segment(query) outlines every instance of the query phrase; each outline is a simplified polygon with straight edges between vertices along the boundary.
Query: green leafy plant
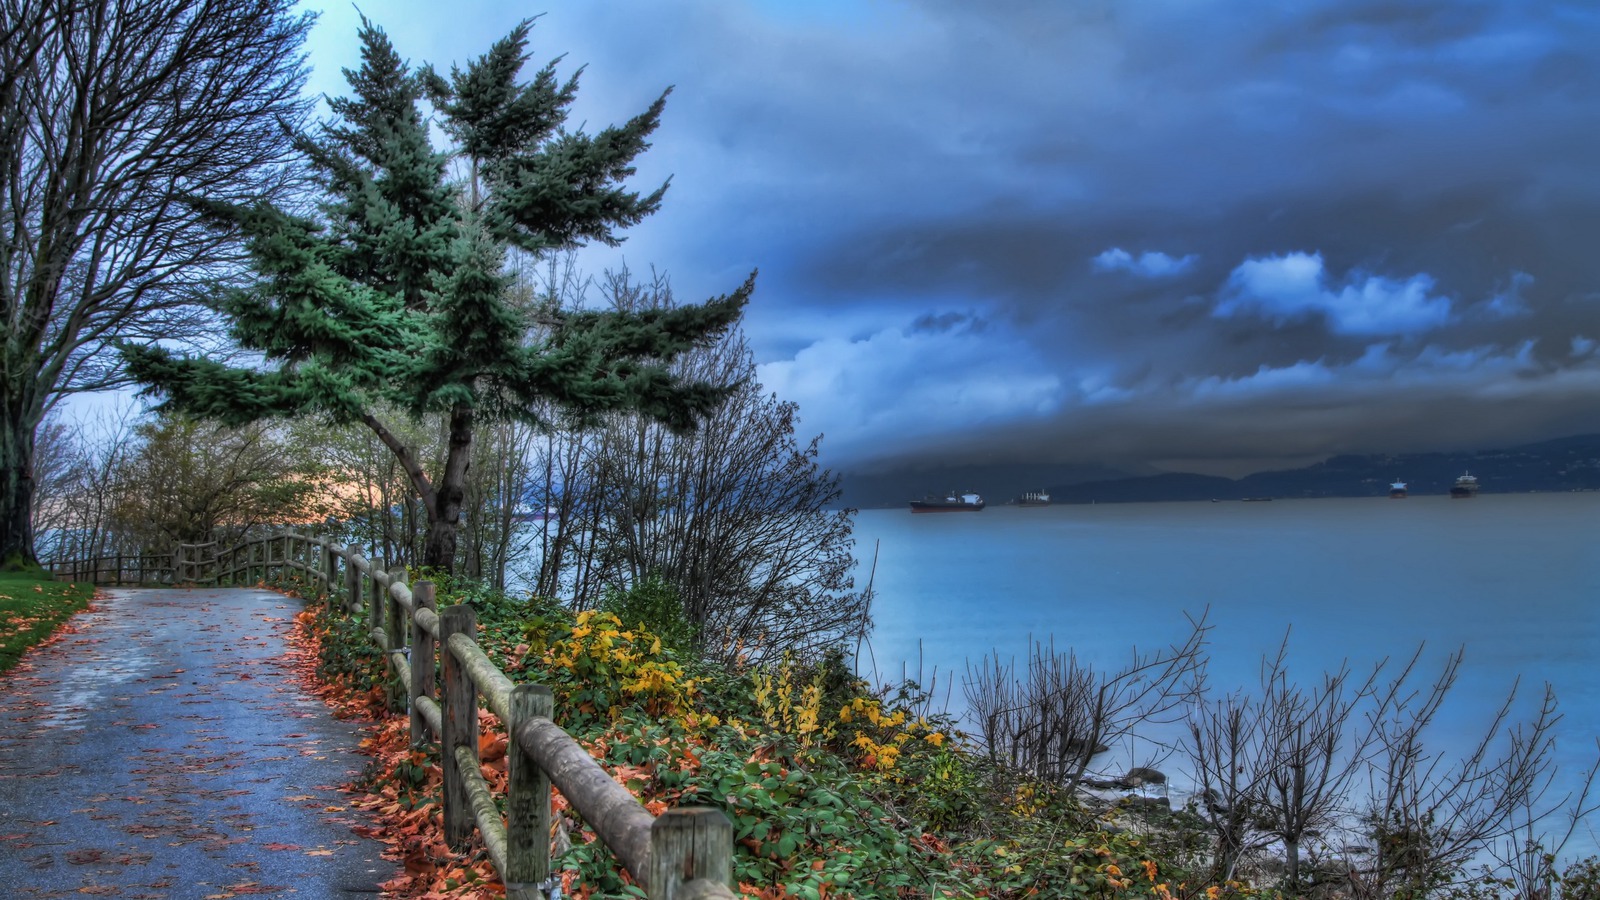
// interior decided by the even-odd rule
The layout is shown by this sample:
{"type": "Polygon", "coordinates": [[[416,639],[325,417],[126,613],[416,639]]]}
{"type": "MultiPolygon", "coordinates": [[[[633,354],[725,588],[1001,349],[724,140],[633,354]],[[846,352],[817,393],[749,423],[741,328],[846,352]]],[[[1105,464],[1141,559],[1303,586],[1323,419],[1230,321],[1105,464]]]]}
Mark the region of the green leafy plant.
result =
{"type": "Polygon", "coordinates": [[[616,587],[607,588],[599,609],[615,615],[622,623],[646,630],[658,637],[665,646],[681,656],[692,656],[699,634],[693,623],[688,620],[676,589],[658,574],[653,573],[626,591],[616,587]]]}

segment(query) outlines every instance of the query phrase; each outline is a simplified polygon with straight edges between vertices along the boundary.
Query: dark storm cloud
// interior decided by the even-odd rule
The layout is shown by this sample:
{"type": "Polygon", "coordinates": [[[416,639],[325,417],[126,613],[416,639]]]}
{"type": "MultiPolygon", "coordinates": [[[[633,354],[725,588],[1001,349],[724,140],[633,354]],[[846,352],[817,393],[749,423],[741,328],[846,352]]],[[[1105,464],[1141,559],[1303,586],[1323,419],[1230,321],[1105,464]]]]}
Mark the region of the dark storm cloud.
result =
{"type": "MultiPolygon", "coordinates": [[[[536,58],[563,52],[586,69],[580,115],[592,128],[633,115],[668,83],[676,86],[654,148],[640,163],[640,186],[674,177],[664,211],[633,230],[621,252],[634,267],[662,266],[684,300],[726,291],[754,267],[763,272],[747,324],[768,386],[801,404],[802,427],[825,432],[829,462],[847,468],[914,456],[940,462],[1126,460],[1215,464],[1310,458],[1335,452],[1482,445],[1600,427],[1600,132],[1600,8],[1589,2],[1320,0],[1305,3],[1229,2],[768,2],[632,0],[554,10],[535,27],[536,58]]],[[[480,22],[483,33],[455,49],[434,12],[403,19],[423,59],[462,60],[512,23],[504,9],[473,0],[451,20],[480,22]]]]}

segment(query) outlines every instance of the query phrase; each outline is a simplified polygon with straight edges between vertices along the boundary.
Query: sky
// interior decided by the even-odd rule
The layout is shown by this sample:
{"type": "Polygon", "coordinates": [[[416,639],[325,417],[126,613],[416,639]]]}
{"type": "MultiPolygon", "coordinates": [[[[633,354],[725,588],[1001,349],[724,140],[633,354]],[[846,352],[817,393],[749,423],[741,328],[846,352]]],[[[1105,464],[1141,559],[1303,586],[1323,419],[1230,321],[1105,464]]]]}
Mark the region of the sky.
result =
{"type": "MultiPolygon", "coordinates": [[[[1295,3],[1212,0],[857,0],[613,0],[577,3],[368,0],[358,5],[414,64],[464,65],[525,17],[536,16],[528,72],[558,56],[563,76],[584,67],[571,125],[592,132],[638,113],[670,85],[664,120],[632,183],[646,191],[671,178],[663,210],[631,230],[623,246],[584,254],[585,268],[665,272],[681,302],[722,294],[760,270],[744,325],[765,387],[800,406],[802,439],[821,432],[824,463],[849,473],[932,465],[1088,463],[1233,475],[1305,464],[1338,453],[1487,449],[1600,429],[1600,52],[1600,6],[1589,0],[1301,0],[1295,3]]],[[[343,94],[342,68],[358,64],[355,6],[307,0],[322,15],[308,45],[314,92],[343,94]]]]}

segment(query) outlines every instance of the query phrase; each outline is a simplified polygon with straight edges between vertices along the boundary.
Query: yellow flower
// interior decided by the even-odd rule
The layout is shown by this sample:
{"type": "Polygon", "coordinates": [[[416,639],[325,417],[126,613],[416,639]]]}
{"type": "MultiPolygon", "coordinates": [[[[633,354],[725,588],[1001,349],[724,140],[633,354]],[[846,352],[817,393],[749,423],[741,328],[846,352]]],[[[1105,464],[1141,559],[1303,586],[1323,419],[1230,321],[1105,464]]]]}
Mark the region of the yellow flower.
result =
{"type": "Polygon", "coordinates": [[[1216,900],[1221,894],[1221,888],[1217,886],[1209,886],[1205,892],[1207,897],[1211,900],[1216,900]]]}
{"type": "Polygon", "coordinates": [[[1157,874],[1157,864],[1152,860],[1144,860],[1142,864],[1145,870],[1148,880],[1154,882],[1157,874]]]}
{"type": "Polygon", "coordinates": [[[946,738],[941,732],[931,732],[923,739],[927,742],[936,747],[942,746],[946,738]]]}

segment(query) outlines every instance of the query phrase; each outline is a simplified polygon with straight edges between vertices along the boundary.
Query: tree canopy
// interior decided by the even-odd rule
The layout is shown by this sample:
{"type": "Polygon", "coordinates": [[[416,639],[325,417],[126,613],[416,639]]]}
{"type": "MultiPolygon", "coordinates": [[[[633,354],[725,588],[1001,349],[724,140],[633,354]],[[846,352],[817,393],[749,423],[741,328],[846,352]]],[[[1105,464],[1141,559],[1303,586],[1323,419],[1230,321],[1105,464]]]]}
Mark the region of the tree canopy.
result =
{"type": "Polygon", "coordinates": [[[231,423],[314,414],[335,422],[363,422],[399,457],[428,514],[429,532],[423,563],[450,569],[474,429],[478,422],[512,419],[590,421],[610,412],[634,411],[677,430],[691,430],[732,388],[678,377],[670,365],[678,354],[717,339],[739,316],[753,287],[753,276],[732,292],[698,305],[635,311],[570,310],[515,301],[505,270],[508,253],[543,254],[588,243],[618,244],[620,231],[658,210],[667,185],[642,194],[625,185],[660,120],[666,93],[625,123],[590,135],[565,127],[578,79],[558,80],[553,62],[520,83],[531,23],[523,22],[462,71],[411,70],[379,28],[364,20],[362,66],[347,73],[352,95],[332,101],[333,121],[295,138],[322,190],[315,215],[300,215],[279,205],[202,202],[206,214],[244,233],[257,277],[246,288],[220,290],[211,300],[239,347],[259,353],[261,365],[236,365],[151,343],[123,345],[130,371],[170,408],[231,423]],[[391,407],[413,416],[442,415],[449,435],[445,460],[435,474],[379,415],[391,407]],[[445,150],[434,147],[424,104],[454,144],[445,150]]]}
{"type": "Polygon", "coordinates": [[[308,113],[301,46],[313,17],[295,11],[294,0],[139,0],[0,0],[0,171],[6,173],[0,199],[0,389],[0,564],[17,568],[33,562],[34,440],[45,414],[63,394],[126,384],[115,353],[104,352],[113,340],[187,339],[204,334],[206,315],[194,302],[196,286],[223,283],[236,271],[239,243],[184,198],[240,202],[284,200],[296,186],[291,143],[282,125],[296,126],[308,113]]]}

